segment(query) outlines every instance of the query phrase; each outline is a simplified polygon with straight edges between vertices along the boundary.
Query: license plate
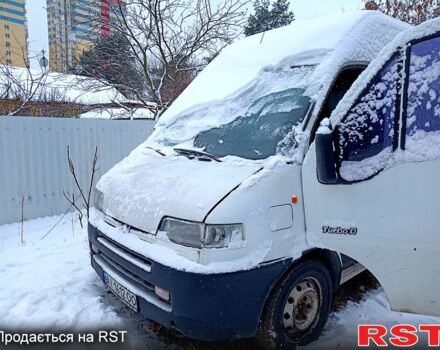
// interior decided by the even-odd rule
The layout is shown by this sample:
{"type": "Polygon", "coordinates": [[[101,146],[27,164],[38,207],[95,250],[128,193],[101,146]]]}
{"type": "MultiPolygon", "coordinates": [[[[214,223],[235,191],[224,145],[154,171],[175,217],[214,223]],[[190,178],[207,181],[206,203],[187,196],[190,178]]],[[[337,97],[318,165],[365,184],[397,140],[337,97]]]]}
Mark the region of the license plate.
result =
{"type": "Polygon", "coordinates": [[[135,311],[139,311],[138,310],[137,296],[116,281],[110,276],[105,272],[103,274],[103,280],[106,286],[128,306],[135,311]]]}

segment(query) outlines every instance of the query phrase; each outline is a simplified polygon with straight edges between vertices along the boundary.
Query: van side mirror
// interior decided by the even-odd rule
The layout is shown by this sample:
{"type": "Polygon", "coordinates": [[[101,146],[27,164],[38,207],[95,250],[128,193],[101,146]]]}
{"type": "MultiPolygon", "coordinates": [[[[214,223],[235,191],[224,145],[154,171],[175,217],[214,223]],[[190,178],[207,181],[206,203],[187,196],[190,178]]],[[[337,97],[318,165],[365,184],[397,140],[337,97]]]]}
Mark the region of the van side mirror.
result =
{"type": "Polygon", "coordinates": [[[333,130],[330,122],[326,117],[321,123],[321,125],[317,131],[315,138],[316,161],[317,167],[317,174],[319,182],[325,184],[334,184],[338,182],[338,176],[336,170],[336,159],[333,141],[333,130]]]}

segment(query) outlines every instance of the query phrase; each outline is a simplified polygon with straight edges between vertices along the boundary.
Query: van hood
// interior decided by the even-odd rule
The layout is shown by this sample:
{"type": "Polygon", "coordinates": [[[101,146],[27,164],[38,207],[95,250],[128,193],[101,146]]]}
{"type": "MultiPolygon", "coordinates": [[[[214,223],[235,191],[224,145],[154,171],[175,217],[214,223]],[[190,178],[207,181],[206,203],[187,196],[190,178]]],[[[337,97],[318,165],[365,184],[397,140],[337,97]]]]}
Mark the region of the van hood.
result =
{"type": "Polygon", "coordinates": [[[102,177],[96,186],[104,195],[104,212],[116,219],[128,225],[150,233],[156,233],[161,220],[165,216],[171,216],[177,218],[202,222],[211,209],[238,185],[261,168],[261,165],[250,162],[243,164],[239,163],[191,160],[181,156],[171,156],[147,155],[143,154],[142,161],[133,162],[129,157],[117,165],[102,177]]]}

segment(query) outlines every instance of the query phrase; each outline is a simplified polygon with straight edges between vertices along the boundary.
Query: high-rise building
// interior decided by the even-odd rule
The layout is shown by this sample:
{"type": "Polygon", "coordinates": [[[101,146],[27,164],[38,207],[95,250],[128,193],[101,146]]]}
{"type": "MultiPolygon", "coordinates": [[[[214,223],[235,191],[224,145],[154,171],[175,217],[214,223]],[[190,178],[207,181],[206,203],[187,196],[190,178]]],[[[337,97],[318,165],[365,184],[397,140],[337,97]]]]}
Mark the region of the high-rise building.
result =
{"type": "Polygon", "coordinates": [[[47,0],[49,44],[49,54],[50,70],[62,72],[67,70],[72,63],[80,56],[83,51],[91,48],[98,37],[111,35],[113,24],[119,22],[123,11],[125,11],[126,4],[121,0],[47,0]]]}
{"type": "Polygon", "coordinates": [[[26,19],[25,0],[0,0],[0,64],[22,67],[26,67],[28,63],[27,24],[26,19]]]}

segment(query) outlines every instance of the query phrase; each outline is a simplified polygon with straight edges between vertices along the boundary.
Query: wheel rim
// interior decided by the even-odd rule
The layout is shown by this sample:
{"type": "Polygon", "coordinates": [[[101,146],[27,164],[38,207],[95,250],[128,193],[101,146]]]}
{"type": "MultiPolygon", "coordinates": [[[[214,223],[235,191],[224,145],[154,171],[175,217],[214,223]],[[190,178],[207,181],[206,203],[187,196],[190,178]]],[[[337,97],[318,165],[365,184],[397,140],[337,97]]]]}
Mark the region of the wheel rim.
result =
{"type": "Polygon", "coordinates": [[[320,282],[316,279],[311,277],[306,277],[295,285],[290,292],[289,296],[287,297],[283,312],[283,324],[286,334],[291,337],[296,338],[302,335],[315,326],[319,318],[319,310],[320,312],[322,290],[320,282]]]}

